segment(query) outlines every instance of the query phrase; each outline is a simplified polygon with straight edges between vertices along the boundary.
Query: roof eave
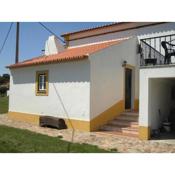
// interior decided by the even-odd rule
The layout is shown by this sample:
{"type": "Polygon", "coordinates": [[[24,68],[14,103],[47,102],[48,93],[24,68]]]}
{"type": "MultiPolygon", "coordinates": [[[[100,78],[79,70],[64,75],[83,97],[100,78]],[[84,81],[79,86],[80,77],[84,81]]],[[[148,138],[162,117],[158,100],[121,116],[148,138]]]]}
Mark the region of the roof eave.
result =
{"type": "MultiPolygon", "coordinates": [[[[118,23],[118,25],[126,23],[126,24],[129,23],[135,23],[133,22],[121,22],[117,23],[113,23],[108,25],[97,27],[92,28],[88,29],[86,29],[78,31],[67,33],[60,35],[66,39],[64,40],[70,41],[72,41],[66,38],[69,38],[70,35],[73,35],[78,33],[82,33],[90,31],[97,30],[95,29],[100,30],[102,28],[106,28],[113,25],[117,25],[118,23]]],[[[155,25],[163,23],[167,23],[165,22],[152,22],[152,24],[146,24],[142,26],[139,26],[139,29],[141,27],[146,27],[151,25],[155,25]]],[[[131,28],[127,28],[122,30],[118,30],[121,31],[128,30],[136,28],[138,28],[138,27],[133,27],[131,28]]],[[[107,33],[111,33],[109,32],[104,32],[106,33],[102,33],[94,35],[95,36],[98,35],[102,35],[107,33]]],[[[84,37],[83,38],[92,37],[93,35],[91,36],[92,35],[84,37]]],[[[118,31],[114,31],[112,32],[116,32],[118,31]]],[[[73,39],[71,40],[75,40],[77,39],[73,39]]],[[[81,38],[77,38],[80,39],[81,39],[81,38]]]]}
{"type": "MultiPolygon", "coordinates": [[[[104,25],[91,28],[84,29],[77,31],[65,33],[61,34],[61,37],[63,37],[73,34],[84,32],[91,30],[98,29],[98,28],[102,28],[110,26],[116,24],[116,22],[112,22],[114,23],[104,25]]],[[[127,23],[125,22],[118,22],[118,24],[121,23],[119,24],[123,23],[127,23]]]]}
{"type": "Polygon", "coordinates": [[[87,54],[84,55],[75,57],[70,57],[65,59],[67,60],[62,59],[58,60],[54,60],[50,61],[42,62],[27,64],[20,64],[20,63],[7,66],[6,67],[6,68],[11,69],[25,67],[37,66],[40,65],[53,64],[66,62],[79,61],[83,60],[88,58],[90,56],[87,54]]]}

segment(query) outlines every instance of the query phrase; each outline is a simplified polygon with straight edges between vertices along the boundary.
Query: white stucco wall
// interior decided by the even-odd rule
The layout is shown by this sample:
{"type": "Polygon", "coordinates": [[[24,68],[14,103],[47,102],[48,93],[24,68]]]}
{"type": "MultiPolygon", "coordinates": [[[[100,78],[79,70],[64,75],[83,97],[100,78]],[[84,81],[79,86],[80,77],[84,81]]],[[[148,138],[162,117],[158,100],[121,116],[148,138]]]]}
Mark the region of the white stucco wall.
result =
{"type": "Polygon", "coordinates": [[[175,67],[158,67],[156,68],[150,68],[140,69],[140,94],[139,115],[139,125],[142,126],[150,126],[152,130],[153,129],[157,129],[157,128],[159,124],[159,115],[158,110],[161,109],[161,113],[162,117],[166,117],[170,108],[171,102],[170,94],[173,81],[173,79],[169,80],[169,78],[175,78],[175,67]]]}
{"type": "Polygon", "coordinates": [[[51,35],[53,36],[48,36],[50,37],[46,40],[45,45],[45,55],[57,54],[58,53],[63,51],[64,49],[64,47],[61,43],[56,37],[57,36],[51,35]]]}
{"type": "Polygon", "coordinates": [[[136,66],[135,73],[135,89],[134,87],[135,92],[134,94],[135,98],[138,98],[138,83],[138,60],[136,52],[137,44],[137,38],[131,38],[131,39],[124,41],[118,45],[115,45],[95,53],[90,56],[91,68],[91,87],[90,92],[91,90],[90,97],[90,113],[91,119],[97,116],[118,102],[124,99],[124,69],[122,66],[123,61],[126,60],[128,64],[130,64],[134,66],[136,66]]]}
{"type": "Polygon", "coordinates": [[[108,34],[97,36],[81,39],[70,41],[69,44],[71,46],[77,46],[79,45],[91,43],[103,41],[115,39],[128,37],[133,36],[138,36],[139,41],[140,39],[152,37],[165,35],[174,34],[175,34],[175,23],[163,23],[165,24],[161,24],[147,27],[135,29],[118,32],[108,34]]]}
{"type": "Polygon", "coordinates": [[[79,61],[63,63],[59,64],[53,64],[36,66],[20,68],[11,70],[10,93],[10,98],[9,111],[19,112],[43,115],[47,115],[66,118],[68,113],[69,117],[73,119],[84,120],[89,121],[89,110],[90,106],[89,102],[90,94],[90,65],[89,60],[82,60],[84,61],[79,61]],[[35,96],[35,81],[36,71],[41,71],[44,70],[49,70],[49,96],[35,96]],[[59,98],[56,93],[56,89],[58,91],[59,98]]]}

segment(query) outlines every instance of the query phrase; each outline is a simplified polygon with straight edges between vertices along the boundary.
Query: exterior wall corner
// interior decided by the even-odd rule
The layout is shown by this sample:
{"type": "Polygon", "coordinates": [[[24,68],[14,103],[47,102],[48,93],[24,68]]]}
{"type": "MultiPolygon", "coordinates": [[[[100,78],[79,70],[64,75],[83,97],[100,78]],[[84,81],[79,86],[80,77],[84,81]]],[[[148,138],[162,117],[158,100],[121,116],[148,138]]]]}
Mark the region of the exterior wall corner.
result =
{"type": "Polygon", "coordinates": [[[143,126],[139,126],[139,139],[144,140],[149,140],[150,138],[150,127],[143,126]]]}

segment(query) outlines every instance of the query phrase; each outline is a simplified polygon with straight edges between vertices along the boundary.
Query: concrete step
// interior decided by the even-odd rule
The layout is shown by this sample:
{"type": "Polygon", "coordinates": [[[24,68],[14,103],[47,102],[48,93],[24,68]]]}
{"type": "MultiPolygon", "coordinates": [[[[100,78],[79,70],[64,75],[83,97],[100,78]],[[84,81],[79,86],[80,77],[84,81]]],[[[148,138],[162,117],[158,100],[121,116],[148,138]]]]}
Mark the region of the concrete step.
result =
{"type": "Polygon", "coordinates": [[[122,127],[138,127],[138,122],[136,122],[125,120],[116,119],[109,122],[110,126],[111,125],[122,127]]]}
{"type": "Polygon", "coordinates": [[[122,132],[122,128],[120,127],[115,126],[108,124],[104,125],[100,128],[100,131],[113,131],[122,132]]]}
{"type": "Polygon", "coordinates": [[[138,128],[134,128],[130,127],[123,128],[114,126],[107,124],[109,125],[104,125],[104,126],[100,128],[100,132],[101,131],[116,132],[126,134],[138,135],[138,128]]]}
{"type": "Polygon", "coordinates": [[[121,116],[124,116],[122,115],[126,116],[133,116],[138,117],[139,115],[139,113],[137,112],[125,112],[121,113],[121,116]]]}
{"type": "Polygon", "coordinates": [[[107,124],[103,126],[100,128],[100,130],[105,131],[110,131],[125,132],[126,133],[130,131],[133,132],[138,132],[138,127],[122,127],[116,126],[109,124],[107,124]]]}
{"type": "Polygon", "coordinates": [[[139,127],[138,122],[138,112],[123,112],[121,115],[116,117],[116,118],[105,125],[102,126],[99,130],[103,132],[114,133],[121,135],[135,136],[136,138],[138,135],[138,131],[139,127]]]}
{"type": "Polygon", "coordinates": [[[122,121],[120,120],[124,121],[137,122],[138,122],[138,118],[139,117],[135,116],[121,115],[117,117],[113,120],[119,120],[122,121]]]}
{"type": "Polygon", "coordinates": [[[138,135],[138,128],[133,128],[130,127],[126,128],[122,128],[122,132],[128,134],[133,134],[138,135]]]}
{"type": "Polygon", "coordinates": [[[138,138],[138,134],[125,133],[114,131],[100,131],[101,134],[105,134],[114,135],[124,136],[129,137],[133,137],[138,138]]]}

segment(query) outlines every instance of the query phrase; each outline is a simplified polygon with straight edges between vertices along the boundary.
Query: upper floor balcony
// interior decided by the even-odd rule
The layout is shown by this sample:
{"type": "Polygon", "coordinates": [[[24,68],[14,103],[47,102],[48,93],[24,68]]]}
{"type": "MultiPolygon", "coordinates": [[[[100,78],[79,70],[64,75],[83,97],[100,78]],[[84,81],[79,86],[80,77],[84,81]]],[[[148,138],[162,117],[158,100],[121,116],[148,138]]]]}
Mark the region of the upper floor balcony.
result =
{"type": "Polygon", "coordinates": [[[175,66],[175,34],[171,35],[167,35],[149,38],[141,39],[140,42],[139,52],[140,54],[140,67],[151,67],[160,66],[158,67],[167,66],[175,66]]]}

